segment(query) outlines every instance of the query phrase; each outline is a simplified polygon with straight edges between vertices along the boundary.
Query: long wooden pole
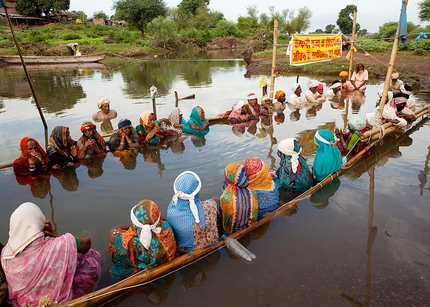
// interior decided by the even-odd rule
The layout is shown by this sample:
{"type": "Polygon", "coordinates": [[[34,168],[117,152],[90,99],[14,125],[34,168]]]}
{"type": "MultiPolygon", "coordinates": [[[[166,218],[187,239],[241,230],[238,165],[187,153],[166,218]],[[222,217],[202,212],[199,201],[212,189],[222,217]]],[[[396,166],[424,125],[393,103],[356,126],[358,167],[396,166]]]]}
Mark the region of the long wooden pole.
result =
{"type": "MultiPolygon", "coordinates": [[[[379,111],[375,112],[377,113],[376,120],[381,119],[382,119],[382,116],[383,110],[388,98],[388,91],[391,80],[391,76],[393,71],[394,65],[395,60],[397,52],[399,40],[399,27],[397,27],[397,28],[391,54],[390,60],[387,71],[384,87],[383,92],[379,106],[379,111]]],[[[402,4],[403,2],[404,1],[407,7],[408,1],[409,0],[402,0],[402,4]]]]}
{"type": "Polygon", "coordinates": [[[272,60],[271,79],[269,95],[269,96],[272,100],[274,96],[274,87],[275,77],[276,61],[277,51],[278,31],[278,20],[275,19],[274,22],[273,42],[273,49],[272,60]]]}
{"type": "Polygon", "coordinates": [[[12,24],[5,1],[3,1],[4,5],[5,13],[8,21],[12,36],[22,63],[24,71],[30,87],[32,94],[38,110],[40,116],[45,129],[45,135],[47,135],[48,131],[48,127],[42,110],[39,103],[33,84],[27,70],[22,54],[21,49],[17,41],[13,28],[12,24]]]}
{"type": "Polygon", "coordinates": [[[353,65],[354,52],[355,48],[354,46],[356,37],[356,25],[357,11],[354,11],[353,20],[353,26],[351,42],[350,51],[350,59],[349,74],[348,79],[350,79],[352,75],[353,65]]]}

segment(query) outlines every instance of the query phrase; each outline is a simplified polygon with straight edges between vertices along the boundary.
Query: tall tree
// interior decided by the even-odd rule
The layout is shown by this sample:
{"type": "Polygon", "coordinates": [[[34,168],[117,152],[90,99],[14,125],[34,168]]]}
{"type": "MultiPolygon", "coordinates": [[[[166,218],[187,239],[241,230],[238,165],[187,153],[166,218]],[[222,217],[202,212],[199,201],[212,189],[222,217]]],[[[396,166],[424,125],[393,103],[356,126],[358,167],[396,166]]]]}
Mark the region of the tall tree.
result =
{"type": "Polygon", "coordinates": [[[119,0],[114,3],[113,7],[116,11],[115,15],[116,19],[121,19],[126,21],[130,25],[135,27],[141,31],[144,36],[144,31],[148,23],[160,16],[165,18],[168,12],[165,2],[161,0],[119,0]]]}
{"type": "Polygon", "coordinates": [[[56,13],[61,10],[67,11],[70,6],[70,0],[18,0],[16,7],[17,12],[24,15],[31,15],[37,17],[48,17],[56,13]]]}
{"type": "Polygon", "coordinates": [[[187,14],[196,15],[197,11],[197,9],[203,5],[209,6],[210,0],[183,0],[178,6],[178,7],[183,13],[187,14]]]}
{"type": "Polygon", "coordinates": [[[430,0],[424,0],[418,3],[419,10],[419,12],[418,16],[421,21],[430,21],[430,0]]]}
{"type": "MultiPolygon", "coordinates": [[[[357,11],[357,6],[355,5],[348,5],[338,13],[338,18],[336,22],[336,23],[343,34],[352,34],[353,26],[353,19],[354,11],[357,11]]],[[[356,27],[356,28],[357,33],[360,29],[360,26],[357,22],[356,27]]]]}

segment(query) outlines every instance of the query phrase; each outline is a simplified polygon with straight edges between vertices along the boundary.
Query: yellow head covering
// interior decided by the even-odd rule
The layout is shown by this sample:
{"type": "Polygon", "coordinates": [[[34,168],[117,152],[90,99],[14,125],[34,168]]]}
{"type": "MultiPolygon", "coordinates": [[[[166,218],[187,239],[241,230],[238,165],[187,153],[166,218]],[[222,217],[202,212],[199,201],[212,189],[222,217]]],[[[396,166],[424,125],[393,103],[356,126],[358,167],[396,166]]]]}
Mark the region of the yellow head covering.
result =
{"type": "Polygon", "coordinates": [[[348,72],[346,71],[342,71],[339,73],[339,77],[348,76],[348,72]]]}
{"type": "Polygon", "coordinates": [[[275,99],[279,99],[280,96],[284,94],[285,94],[285,92],[281,90],[278,90],[275,94],[275,99]]]}

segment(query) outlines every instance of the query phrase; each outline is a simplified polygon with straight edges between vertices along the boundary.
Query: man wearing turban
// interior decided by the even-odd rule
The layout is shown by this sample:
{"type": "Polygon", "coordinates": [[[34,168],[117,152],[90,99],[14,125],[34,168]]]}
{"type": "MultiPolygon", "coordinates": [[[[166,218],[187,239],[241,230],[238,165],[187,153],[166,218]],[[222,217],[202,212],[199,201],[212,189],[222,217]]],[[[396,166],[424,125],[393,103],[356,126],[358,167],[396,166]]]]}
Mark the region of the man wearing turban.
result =
{"type": "Polygon", "coordinates": [[[306,99],[303,94],[302,91],[301,86],[297,83],[293,83],[291,87],[291,92],[292,90],[293,94],[289,96],[288,100],[288,104],[290,108],[290,109],[295,110],[293,109],[298,109],[302,108],[306,101],[306,99]]]}
{"type": "Polygon", "coordinates": [[[104,98],[99,99],[97,103],[97,106],[100,110],[94,114],[93,113],[92,119],[96,122],[101,122],[107,120],[115,119],[117,116],[117,112],[114,110],[110,109],[110,102],[108,98],[106,97],[102,97],[104,98]]]}
{"type": "Polygon", "coordinates": [[[401,91],[401,87],[405,86],[404,85],[403,81],[399,79],[399,74],[398,72],[394,72],[391,76],[391,82],[389,86],[389,91],[391,91],[394,93],[392,94],[400,93],[401,91]]]}
{"type": "Polygon", "coordinates": [[[305,93],[305,97],[308,103],[318,103],[323,102],[327,99],[317,91],[318,85],[321,83],[317,80],[309,80],[307,84],[309,89],[305,93]]]}
{"type": "Polygon", "coordinates": [[[350,81],[347,80],[348,76],[348,72],[344,71],[341,71],[339,74],[341,86],[340,91],[343,93],[347,92],[351,92],[355,89],[354,88],[350,81]]]}
{"type": "Polygon", "coordinates": [[[284,111],[286,107],[287,103],[286,95],[284,91],[282,90],[278,90],[275,94],[275,99],[277,100],[274,105],[274,108],[275,112],[280,113],[284,111]]]}

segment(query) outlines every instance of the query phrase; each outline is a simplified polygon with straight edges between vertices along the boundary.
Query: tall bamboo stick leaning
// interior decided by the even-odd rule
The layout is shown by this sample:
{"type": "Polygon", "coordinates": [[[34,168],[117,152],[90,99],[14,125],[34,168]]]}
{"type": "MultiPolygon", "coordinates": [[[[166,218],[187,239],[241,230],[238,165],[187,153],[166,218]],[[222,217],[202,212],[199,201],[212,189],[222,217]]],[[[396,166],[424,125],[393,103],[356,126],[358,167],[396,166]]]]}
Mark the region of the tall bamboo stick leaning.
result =
{"type": "Polygon", "coordinates": [[[274,89],[276,62],[277,51],[278,31],[278,20],[275,19],[274,22],[273,42],[273,49],[272,60],[271,79],[269,95],[269,98],[273,99],[274,93],[274,89]]]}
{"type": "Polygon", "coordinates": [[[351,41],[350,52],[350,62],[348,79],[350,79],[352,75],[353,65],[353,61],[355,49],[355,45],[354,47],[356,36],[356,24],[357,12],[355,9],[353,17],[353,28],[351,41]]]}
{"type": "Polygon", "coordinates": [[[22,55],[21,49],[17,41],[10,17],[8,13],[8,10],[5,1],[4,2],[3,0],[5,13],[8,21],[12,36],[22,63],[25,74],[31,90],[34,99],[45,130],[45,140],[47,137],[48,131],[48,127],[42,110],[39,103],[38,99],[30,77],[28,73],[26,65],[22,55]]]}

